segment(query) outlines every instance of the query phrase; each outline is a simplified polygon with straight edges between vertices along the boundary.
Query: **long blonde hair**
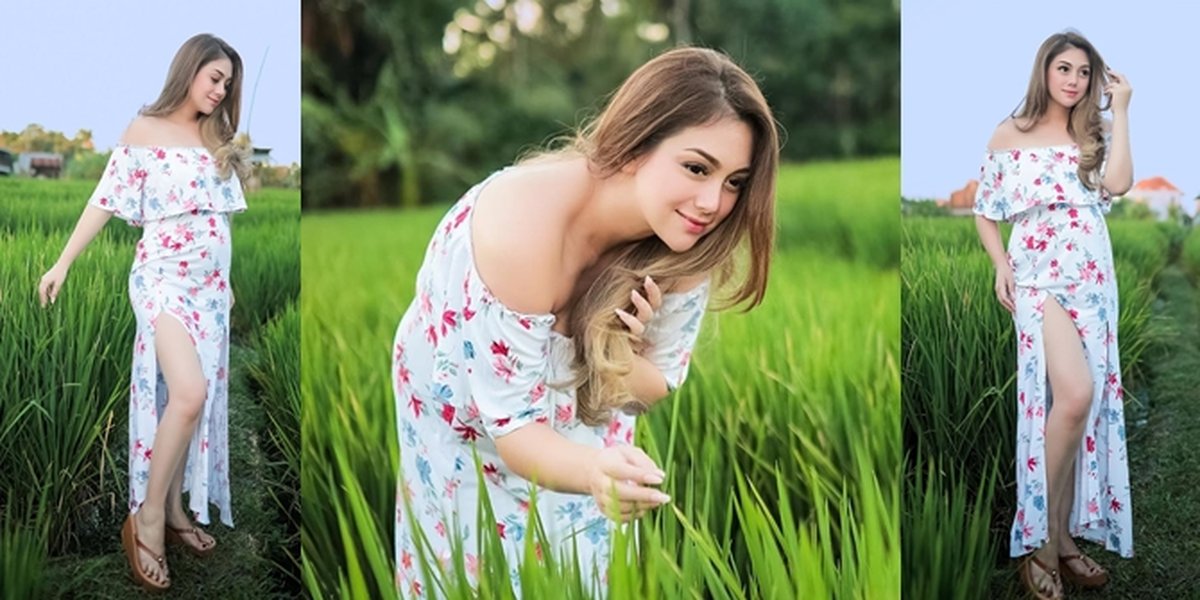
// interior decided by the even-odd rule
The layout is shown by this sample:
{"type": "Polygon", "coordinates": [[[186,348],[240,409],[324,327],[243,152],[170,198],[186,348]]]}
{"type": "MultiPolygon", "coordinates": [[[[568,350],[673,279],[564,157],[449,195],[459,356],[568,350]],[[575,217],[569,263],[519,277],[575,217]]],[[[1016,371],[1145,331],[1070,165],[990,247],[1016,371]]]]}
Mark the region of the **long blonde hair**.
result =
{"type": "Polygon", "coordinates": [[[774,236],[774,204],[779,145],[776,124],[766,100],[752,78],[724,54],[708,49],[686,47],[670,50],[642,65],[622,83],[600,115],[580,129],[565,149],[553,154],[576,154],[586,157],[592,174],[602,178],[615,174],[624,166],[652,151],[662,140],[686,128],[733,117],[745,123],[752,131],[753,141],[750,172],[728,217],[686,252],[676,253],[655,236],[617,246],[600,258],[601,269],[589,288],[580,292],[571,308],[568,325],[575,339],[574,371],[578,418],[587,425],[600,425],[611,419],[614,408],[636,413],[646,409],[623,385],[634,355],[633,336],[613,312],[618,308],[634,311],[629,297],[648,274],[666,291],[672,291],[682,279],[708,273],[713,277],[713,286],[728,292],[717,304],[722,309],[746,302],[745,311],[759,305],[765,295],[774,236]],[[744,269],[735,269],[735,262],[744,263],[744,269]]]}
{"type": "Polygon", "coordinates": [[[1068,132],[1080,148],[1078,175],[1084,186],[1091,190],[1100,188],[1099,169],[1106,151],[1104,139],[1101,112],[1110,108],[1101,104],[1104,97],[1103,89],[1107,81],[1106,66],[1102,58],[1089,41],[1077,32],[1069,30],[1052,35],[1043,42],[1038,51],[1026,95],[1022,104],[1012,115],[1019,130],[1027,132],[1046,114],[1050,99],[1047,81],[1047,70],[1055,58],[1070,48],[1081,49],[1087,56],[1090,69],[1090,75],[1087,89],[1080,100],[1071,108],[1068,120],[1068,132]]]}
{"type": "Polygon", "coordinates": [[[199,121],[202,142],[215,159],[221,176],[226,178],[236,171],[243,185],[249,172],[248,148],[236,144],[234,139],[239,123],[243,68],[241,58],[231,46],[219,38],[210,34],[199,34],[190,38],[180,47],[172,61],[162,91],[155,102],[138,112],[143,116],[165,116],[171,114],[188,100],[192,83],[201,68],[213,61],[226,57],[232,64],[228,93],[209,115],[201,114],[199,121]]]}

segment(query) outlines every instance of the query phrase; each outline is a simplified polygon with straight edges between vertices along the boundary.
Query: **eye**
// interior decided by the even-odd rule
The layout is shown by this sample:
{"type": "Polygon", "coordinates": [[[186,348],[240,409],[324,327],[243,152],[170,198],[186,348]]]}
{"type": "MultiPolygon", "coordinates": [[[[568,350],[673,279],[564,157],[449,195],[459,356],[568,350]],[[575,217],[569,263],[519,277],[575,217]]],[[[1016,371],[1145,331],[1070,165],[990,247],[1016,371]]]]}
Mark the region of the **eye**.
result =
{"type": "Polygon", "coordinates": [[[1086,70],[1082,70],[1080,73],[1082,77],[1089,78],[1090,76],[1090,71],[1086,70]]]}
{"type": "Polygon", "coordinates": [[[745,186],[746,182],[746,178],[734,178],[727,181],[726,185],[731,191],[740,192],[745,186]]]}
{"type": "Polygon", "coordinates": [[[708,167],[700,163],[690,162],[683,164],[684,168],[693,174],[703,176],[709,173],[708,167]]]}
{"type": "Polygon", "coordinates": [[[1070,70],[1069,69],[1066,65],[1060,65],[1058,69],[1061,72],[1066,73],[1070,70]]]}

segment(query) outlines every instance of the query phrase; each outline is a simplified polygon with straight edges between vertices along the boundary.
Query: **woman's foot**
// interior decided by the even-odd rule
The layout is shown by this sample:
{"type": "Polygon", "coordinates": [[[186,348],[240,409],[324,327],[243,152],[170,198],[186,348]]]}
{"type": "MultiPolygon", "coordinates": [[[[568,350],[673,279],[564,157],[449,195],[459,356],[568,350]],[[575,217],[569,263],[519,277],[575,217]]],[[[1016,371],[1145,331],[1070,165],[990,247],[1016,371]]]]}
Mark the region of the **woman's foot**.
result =
{"type": "Polygon", "coordinates": [[[1074,540],[1068,537],[1058,548],[1060,570],[1065,580],[1085,588],[1098,588],[1104,586],[1108,580],[1108,574],[1106,570],[1079,549],[1074,540]]]}
{"type": "Polygon", "coordinates": [[[135,580],[146,589],[152,591],[166,590],[170,585],[169,571],[165,562],[163,536],[163,521],[161,517],[156,518],[152,515],[144,515],[142,510],[135,514],[129,515],[122,529],[122,543],[135,580]]]}
{"type": "Polygon", "coordinates": [[[1039,600],[1058,600],[1064,597],[1057,558],[1054,552],[1044,552],[1044,548],[1031,555],[1020,567],[1020,574],[1022,582],[1031,595],[1039,600]]]}
{"type": "Polygon", "coordinates": [[[215,549],[216,541],[211,535],[201,529],[187,517],[185,513],[181,511],[168,517],[166,524],[165,535],[167,543],[183,546],[190,553],[199,557],[205,557],[212,554],[215,549]]]}

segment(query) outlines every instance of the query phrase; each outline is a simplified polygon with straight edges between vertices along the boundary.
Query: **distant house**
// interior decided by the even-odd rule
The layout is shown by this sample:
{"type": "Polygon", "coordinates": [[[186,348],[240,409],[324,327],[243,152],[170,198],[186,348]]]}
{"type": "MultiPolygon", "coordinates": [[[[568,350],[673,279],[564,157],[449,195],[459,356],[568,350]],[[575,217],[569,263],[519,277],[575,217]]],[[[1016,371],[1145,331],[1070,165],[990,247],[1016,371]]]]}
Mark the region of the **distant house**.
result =
{"type": "Polygon", "coordinates": [[[271,148],[261,147],[254,147],[252,151],[251,164],[255,166],[268,166],[273,162],[270,156],[271,148]]]}
{"type": "Polygon", "coordinates": [[[1138,181],[1124,197],[1131,200],[1148,206],[1158,219],[1168,219],[1170,207],[1175,206],[1185,215],[1193,218],[1196,214],[1195,201],[1186,197],[1183,192],[1163,177],[1158,176],[1138,181]]]}
{"type": "Polygon", "coordinates": [[[978,182],[974,180],[969,180],[964,187],[951,193],[949,200],[939,200],[938,204],[948,209],[951,214],[961,216],[973,214],[973,210],[978,182]]]}
{"type": "Polygon", "coordinates": [[[14,174],[15,167],[14,166],[15,161],[12,153],[4,149],[0,149],[0,176],[10,176],[14,174]]]}
{"type": "Polygon", "coordinates": [[[16,173],[36,177],[59,178],[64,167],[64,160],[62,155],[58,153],[40,152],[25,152],[20,154],[16,166],[16,173]]]}

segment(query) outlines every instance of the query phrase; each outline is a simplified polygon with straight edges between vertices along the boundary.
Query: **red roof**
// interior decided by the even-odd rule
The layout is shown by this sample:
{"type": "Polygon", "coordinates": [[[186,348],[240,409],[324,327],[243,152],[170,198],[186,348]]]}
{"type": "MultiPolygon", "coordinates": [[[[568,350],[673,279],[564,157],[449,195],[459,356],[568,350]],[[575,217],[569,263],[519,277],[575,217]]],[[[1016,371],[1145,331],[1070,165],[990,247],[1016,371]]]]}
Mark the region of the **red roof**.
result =
{"type": "Polygon", "coordinates": [[[1150,192],[1157,191],[1179,192],[1179,189],[1164,178],[1165,177],[1157,176],[1138,181],[1133,187],[1134,190],[1150,192]]]}

